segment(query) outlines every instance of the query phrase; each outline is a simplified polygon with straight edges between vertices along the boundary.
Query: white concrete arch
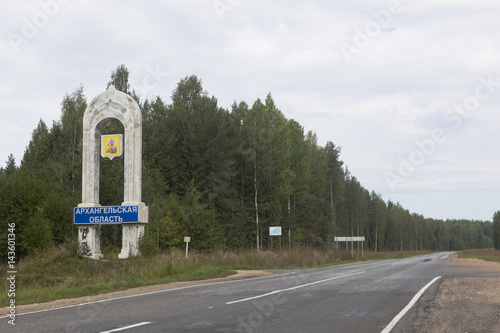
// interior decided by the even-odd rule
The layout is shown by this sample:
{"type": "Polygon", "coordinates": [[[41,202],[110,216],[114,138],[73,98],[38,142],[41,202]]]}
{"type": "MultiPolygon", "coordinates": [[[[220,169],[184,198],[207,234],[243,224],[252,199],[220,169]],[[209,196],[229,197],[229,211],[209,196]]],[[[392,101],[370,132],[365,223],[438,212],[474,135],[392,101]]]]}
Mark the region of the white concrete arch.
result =
{"type": "MultiPolygon", "coordinates": [[[[123,155],[124,159],[124,201],[121,206],[138,206],[138,219],[137,223],[122,224],[122,248],[119,258],[125,258],[139,254],[139,239],[144,232],[145,223],[148,223],[148,207],[141,202],[142,188],[142,115],[138,104],[131,96],[115,89],[111,84],[108,89],[93,99],[84,113],[83,124],[82,197],[82,202],[78,207],[93,207],[100,206],[99,199],[101,132],[104,125],[109,121],[115,119],[121,122],[124,127],[123,155]]],[[[103,258],[100,249],[100,224],[87,224],[79,227],[79,241],[81,250],[84,257],[95,259],[103,258]]]]}
{"type": "Polygon", "coordinates": [[[111,85],[107,90],[93,99],[85,111],[83,122],[83,164],[82,203],[90,206],[99,205],[100,138],[101,130],[105,123],[113,119],[117,119],[123,124],[125,132],[124,147],[124,205],[137,203],[141,202],[142,188],[142,115],[139,107],[134,99],[130,96],[117,90],[111,85]]]}

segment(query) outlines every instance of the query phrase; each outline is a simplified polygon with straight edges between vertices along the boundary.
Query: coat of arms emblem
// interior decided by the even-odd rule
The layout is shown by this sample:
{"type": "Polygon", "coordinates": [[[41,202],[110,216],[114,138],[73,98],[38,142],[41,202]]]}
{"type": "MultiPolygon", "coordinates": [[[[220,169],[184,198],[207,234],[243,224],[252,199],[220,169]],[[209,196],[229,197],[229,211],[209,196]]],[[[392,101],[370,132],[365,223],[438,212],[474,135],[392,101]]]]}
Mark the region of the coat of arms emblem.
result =
{"type": "Polygon", "coordinates": [[[101,156],[104,158],[108,158],[111,160],[116,157],[121,157],[123,149],[122,148],[122,134],[114,134],[110,135],[101,135],[101,156]]]}

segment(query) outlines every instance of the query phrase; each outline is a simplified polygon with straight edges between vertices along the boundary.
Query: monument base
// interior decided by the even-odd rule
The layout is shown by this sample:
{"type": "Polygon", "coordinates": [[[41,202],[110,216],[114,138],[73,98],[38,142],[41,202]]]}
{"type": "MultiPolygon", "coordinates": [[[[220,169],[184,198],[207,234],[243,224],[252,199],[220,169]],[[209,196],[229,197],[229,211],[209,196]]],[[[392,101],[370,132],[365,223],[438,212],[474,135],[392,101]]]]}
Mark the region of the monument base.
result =
{"type": "Polygon", "coordinates": [[[130,257],[140,255],[139,244],[140,236],[144,235],[145,225],[144,223],[129,223],[125,224],[122,224],[122,248],[120,254],[117,256],[121,259],[126,259],[130,257]]]}
{"type": "Polygon", "coordinates": [[[84,258],[99,260],[103,257],[100,250],[100,225],[86,225],[84,226],[79,226],[78,229],[79,254],[84,258]]]}

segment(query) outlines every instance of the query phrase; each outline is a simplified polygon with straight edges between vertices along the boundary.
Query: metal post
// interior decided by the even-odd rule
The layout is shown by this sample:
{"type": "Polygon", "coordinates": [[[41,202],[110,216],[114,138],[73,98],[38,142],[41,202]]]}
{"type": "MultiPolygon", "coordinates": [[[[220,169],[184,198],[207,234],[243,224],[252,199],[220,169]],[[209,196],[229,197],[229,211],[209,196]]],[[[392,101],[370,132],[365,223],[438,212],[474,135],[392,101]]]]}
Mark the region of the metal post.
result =
{"type": "Polygon", "coordinates": [[[186,237],[188,236],[184,237],[184,241],[186,244],[186,259],[188,255],[188,245],[190,241],[190,237],[186,237]]]}
{"type": "Polygon", "coordinates": [[[290,248],[291,250],[291,232],[289,228],[288,233],[289,250],[290,248]]]}

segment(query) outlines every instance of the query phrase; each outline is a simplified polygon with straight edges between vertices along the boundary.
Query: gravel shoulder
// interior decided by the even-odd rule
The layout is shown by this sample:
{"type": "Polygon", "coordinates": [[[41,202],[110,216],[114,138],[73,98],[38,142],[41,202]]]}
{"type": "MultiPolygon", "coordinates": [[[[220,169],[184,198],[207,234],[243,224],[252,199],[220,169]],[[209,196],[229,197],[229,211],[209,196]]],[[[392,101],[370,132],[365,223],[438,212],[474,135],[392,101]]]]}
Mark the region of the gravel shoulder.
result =
{"type": "MultiPolygon", "coordinates": [[[[495,332],[500,332],[500,263],[489,262],[478,259],[466,258],[459,258],[454,254],[448,265],[461,266],[460,269],[464,271],[475,270],[479,271],[485,269],[494,272],[498,270],[498,276],[476,277],[444,277],[434,293],[419,301],[416,318],[411,318],[412,332],[439,333],[448,333],[466,332],[470,333],[495,332]]],[[[407,328],[396,327],[395,332],[409,332],[408,326],[402,326],[407,328]]]]}

